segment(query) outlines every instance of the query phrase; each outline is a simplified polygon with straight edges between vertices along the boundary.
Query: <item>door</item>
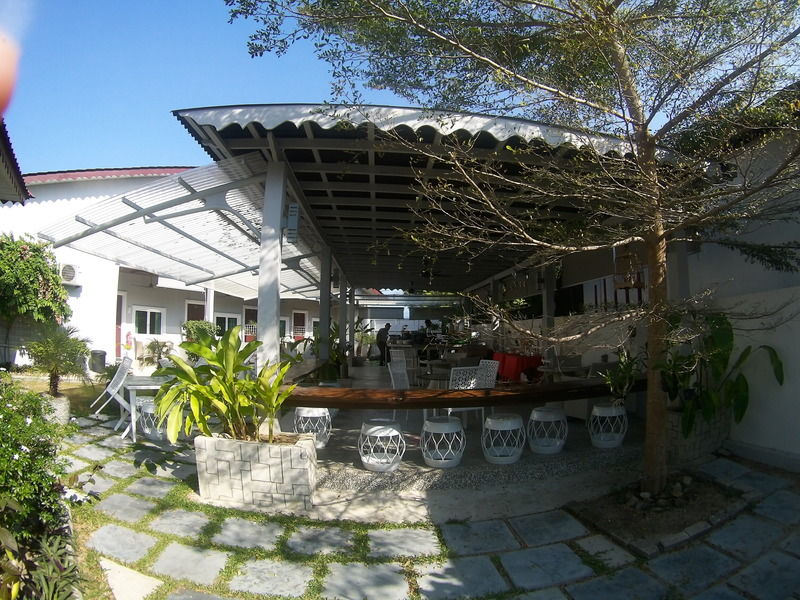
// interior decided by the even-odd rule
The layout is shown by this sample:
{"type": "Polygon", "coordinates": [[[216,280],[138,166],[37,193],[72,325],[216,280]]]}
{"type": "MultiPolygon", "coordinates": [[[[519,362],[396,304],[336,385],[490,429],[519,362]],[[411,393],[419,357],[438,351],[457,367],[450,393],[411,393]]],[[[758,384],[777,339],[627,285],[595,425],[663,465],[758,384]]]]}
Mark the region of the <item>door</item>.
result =
{"type": "Polygon", "coordinates": [[[226,331],[238,325],[239,319],[239,315],[224,313],[217,313],[215,316],[215,323],[218,329],[220,335],[226,331]]]}
{"type": "Polygon", "coordinates": [[[115,356],[117,359],[121,359],[122,355],[121,349],[122,343],[121,333],[122,329],[123,303],[123,295],[119,294],[117,295],[115,325],[115,356]]]}
{"type": "Polygon", "coordinates": [[[299,340],[303,339],[306,335],[306,312],[293,312],[293,336],[295,340],[299,340]]]}

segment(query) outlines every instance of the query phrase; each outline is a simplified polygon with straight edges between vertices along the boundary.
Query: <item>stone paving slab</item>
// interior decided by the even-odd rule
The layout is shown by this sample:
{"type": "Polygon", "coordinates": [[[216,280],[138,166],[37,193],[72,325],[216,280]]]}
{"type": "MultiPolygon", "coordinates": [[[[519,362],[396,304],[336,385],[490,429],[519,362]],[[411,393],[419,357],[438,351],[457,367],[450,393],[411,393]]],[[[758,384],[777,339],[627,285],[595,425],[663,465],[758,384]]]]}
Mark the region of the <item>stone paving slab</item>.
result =
{"type": "Polygon", "coordinates": [[[111,457],[116,453],[112,450],[107,448],[103,448],[93,444],[82,446],[72,451],[72,453],[80,457],[93,461],[102,461],[111,457]]]}
{"type": "Polygon", "coordinates": [[[698,595],[693,597],[692,600],[747,600],[745,597],[726,585],[723,584],[716,586],[698,595]]]}
{"type": "Polygon", "coordinates": [[[449,550],[459,555],[468,555],[520,549],[520,545],[507,525],[502,520],[494,520],[461,523],[451,523],[441,525],[441,530],[449,550]]]}
{"type": "Polygon", "coordinates": [[[513,600],[567,600],[566,596],[556,588],[548,588],[548,589],[529,592],[518,596],[514,596],[513,600]]]}
{"type": "Polygon", "coordinates": [[[153,463],[157,464],[165,460],[166,458],[165,454],[159,450],[151,448],[144,449],[140,448],[130,448],[124,455],[124,459],[132,461],[138,466],[147,463],[153,463]]]}
{"type": "Polygon", "coordinates": [[[189,590],[180,590],[167,596],[167,600],[228,600],[228,599],[218,596],[201,592],[189,590]]]}
{"type": "Polygon", "coordinates": [[[187,511],[182,509],[176,509],[163,512],[149,523],[149,527],[153,530],[161,533],[174,535],[182,537],[197,537],[201,531],[211,520],[208,516],[200,512],[187,511]]]}
{"type": "Polygon", "coordinates": [[[800,589],[800,560],[782,552],[774,551],[763,556],[729,580],[729,584],[760,599],[783,599],[797,593],[800,589]]]}
{"type": "Polygon", "coordinates": [[[329,564],[330,571],[325,579],[321,596],[331,600],[358,600],[362,598],[386,600],[405,600],[408,595],[408,584],[399,565],[393,564],[378,564],[368,565],[353,563],[349,564],[329,564]]]}
{"type": "Polygon", "coordinates": [[[560,543],[551,545],[510,552],[500,556],[501,563],[515,585],[520,588],[530,590],[565,584],[594,575],[593,569],[583,563],[581,559],[566,544],[560,543]]]}
{"type": "Polygon", "coordinates": [[[107,491],[116,484],[115,480],[105,477],[97,473],[84,472],[78,478],[78,482],[82,483],[81,488],[85,493],[90,493],[101,494],[107,491]]]}
{"type": "Polygon", "coordinates": [[[353,546],[353,533],[334,527],[318,527],[304,526],[297,529],[287,541],[287,546],[293,551],[303,554],[327,554],[339,552],[349,552],[353,546]]]}
{"type": "MultiPolygon", "coordinates": [[[[116,424],[116,420],[107,424],[97,424],[93,426],[81,429],[80,433],[96,437],[104,437],[113,434],[113,428],[116,424]]],[[[125,426],[125,423],[121,427],[122,430],[125,426]]]]}
{"type": "Polygon", "coordinates": [[[275,549],[277,538],[285,531],[282,526],[276,523],[257,523],[250,520],[239,518],[228,518],[222,524],[220,531],[212,538],[212,542],[216,544],[247,548],[259,547],[268,550],[275,549]]]}
{"type": "Polygon", "coordinates": [[[373,558],[378,557],[406,556],[413,557],[439,554],[441,551],[438,538],[433,531],[424,529],[403,528],[399,529],[372,530],[368,532],[370,550],[368,556],[373,558]]]}
{"type": "Polygon", "coordinates": [[[751,470],[739,477],[733,482],[736,487],[743,490],[746,487],[755,490],[764,495],[768,495],[778,490],[786,488],[790,486],[791,482],[783,478],[758,471],[751,470]]]}
{"type": "Polygon", "coordinates": [[[76,472],[89,466],[89,463],[78,458],[73,456],[67,455],[62,456],[66,461],[66,473],[69,474],[76,472]]]}
{"type": "Polygon", "coordinates": [[[498,594],[506,591],[510,588],[507,583],[497,570],[489,557],[485,556],[455,558],[441,565],[426,565],[418,567],[419,576],[418,583],[421,597],[428,600],[440,600],[462,598],[477,598],[491,594],[498,594]]]}
{"type": "Polygon", "coordinates": [[[104,474],[117,478],[128,478],[140,472],[134,464],[119,460],[112,460],[102,465],[102,470],[104,474]]]}
{"type": "Polygon", "coordinates": [[[161,464],[157,464],[155,470],[152,474],[159,477],[174,478],[185,480],[192,476],[197,474],[197,469],[195,465],[173,461],[168,461],[161,464]]]}
{"type": "Polygon", "coordinates": [[[781,546],[782,549],[796,555],[800,557],[800,531],[796,531],[785,540],[781,546]]]}
{"type": "Polygon", "coordinates": [[[611,575],[593,579],[589,581],[568,586],[566,589],[574,600],[619,600],[623,598],[627,600],[661,600],[666,596],[667,588],[663,584],[639,569],[631,567],[621,570],[611,575]]]}
{"type": "Polygon", "coordinates": [[[738,561],[707,546],[701,544],[655,558],[648,563],[649,568],[657,575],[678,588],[685,594],[696,594],[710,586],[718,580],[732,572],[740,566],[738,561]]]}
{"type": "Polygon", "coordinates": [[[246,561],[240,568],[239,573],[231,579],[228,585],[231,590],[256,594],[275,594],[294,597],[302,596],[305,592],[307,585],[313,576],[313,567],[306,565],[268,559],[246,561]]]}
{"type": "Polygon", "coordinates": [[[85,428],[92,427],[98,424],[98,420],[87,416],[88,417],[78,417],[74,419],[74,423],[81,428],[85,428]]]}
{"type": "Polygon", "coordinates": [[[147,534],[134,531],[128,528],[112,524],[107,524],[95,531],[88,540],[87,546],[107,556],[121,561],[130,563],[135,562],[144,557],[152,546],[157,542],[156,538],[147,534]]]}
{"type": "Polygon", "coordinates": [[[144,517],[155,508],[155,504],[146,500],[122,494],[113,494],[96,504],[95,508],[111,516],[123,521],[130,522],[136,522],[144,517]]]}
{"type": "Polygon", "coordinates": [[[551,544],[587,535],[588,531],[581,523],[563,510],[554,510],[527,516],[514,518],[509,520],[512,527],[528,546],[539,546],[551,544]]]}
{"type": "Polygon", "coordinates": [[[750,469],[734,461],[724,458],[718,458],[698,467],[697,470],[723,483],[729,483],[733,480],[739,478],[749,471],[750,469]]]}
{"type": "Polygon", "coordinates": [[[154,498],[164,498],[178,483],[148,477],[144,477],[135,481],[127,487],[125,491],[136,494],[154,498]]]}
{"type": "Polygon", "coordinates": [[[608,567],[614,569],[629,564],[635,560],[633,556],[604,536],[600,534],[581,539],[576,542],[583,550],[600,560],[608,567]]]}
{"type": "Polygon", "coordinates": [[[108,583],[113,592],[114,600],[142,600],[149,595],[162,584],[161,580],[142,574],[105,558],[101,558],[99,562],[105,574],[108,583]]]}
{"type": "Polygon", "coordinates": [[[742,560],[752,560],[764,552],[785,534],[783,528],[771,521],[744,514],[708,535],[706,540],[710,543],[742,560]]]}
{"type": "Polygon", "coordinates": [[[800,523],[800,495],[786,490],[781,490],[772,494],[755,506],[753,511],[758,514],[769,518],[784,524],[796,524],[800,523]]]}
{"type": "Polygon", "coordinates": [[[199,549],[174,542],[169,544],[159,556],[152,568],[153,572],[171,577],[175,579],[185,579],[199,584],[208,585],[212,584],[225,565],[229,554],[224,552],[211,549],[199,549]]]}
{"type": "Polygon", "coordinates": [[[94,441],[94,437],[79,433],[76,433],[64,439],[67,444],[74,446],[79,446],[94,441]]]}
{"type": "Polygon", "coordinates": [[[96,442],[97,445],[116,450],[125,449],[130,447],[133,443],[129,438],[122,438],[118,435],[114,435],[100,440],[96,442]]]}

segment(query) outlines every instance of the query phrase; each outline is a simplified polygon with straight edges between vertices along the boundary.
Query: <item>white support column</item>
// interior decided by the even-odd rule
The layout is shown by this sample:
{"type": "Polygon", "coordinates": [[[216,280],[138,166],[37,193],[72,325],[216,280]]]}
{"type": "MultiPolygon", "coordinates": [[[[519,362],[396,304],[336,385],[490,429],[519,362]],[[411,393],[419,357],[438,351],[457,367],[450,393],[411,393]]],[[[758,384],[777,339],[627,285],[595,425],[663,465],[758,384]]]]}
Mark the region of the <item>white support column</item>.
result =
{"type": "Polygon", "coordinates": [[[205,288],[204,293],[205,298],[204,307],[205,320],[214,323],[215,321],[214,317],[215,307],[215,293],[214,289],[210,288],[205,288]]]}
{"type": "Polygon", "coordinates": [[[352,359],[355,355],[356,342],[355,337],[355,324],[356,318],[355,295],[355,288],[351,287],[348,293],[348,325],[347,338],[352,349],[350,356],[350,364],[352,364],[352,359]]]}
{"type": "MultiPolygon", "coordinates": [[[[344,355],[347,347],[346,338],[349,325],[347,317],[347,283],[344,274],[341,269],[338,271],[339,291],[339,338],[338,342],[340,353],[344,355]]],[[[342,372],[339,374],[343,377],[348,377],[348,362],[346,359],[342,364],[342,372]]]]}
{"type": "MultiPolygon", "coordinates": [[[[551,266],[544,267],[544,278],[542,294],[543,304],[542,332],[547,335],[552,334],[555,324],[555,288],[556,284],[555,277],[555,269],[551,266]]],[[[555,366],[556,349],[552,346],[547,346],[544,357],[552,361],[551,364],[555,366]]]]}
{"type": "Polygon", "coordinates": [[[331,273],[332,269],[330,248],[325,248],[320,254],[320,310],[319,333],[321,339],[319,360],[326,361],[330,358],[329,345],[331,310],[330,295],[331,297],[331,273]]]}
{"type": "Polygon", "coordinates": [[[258,369],[269,363],[274,363],[280,359],[279,321],[280,309],[281,236],[284,204],[286,192],[286,164],[278,162],[269,162],[267,170],[262,217],[258,296],[258,339],[263,342],[258,351],[258,369]]]}

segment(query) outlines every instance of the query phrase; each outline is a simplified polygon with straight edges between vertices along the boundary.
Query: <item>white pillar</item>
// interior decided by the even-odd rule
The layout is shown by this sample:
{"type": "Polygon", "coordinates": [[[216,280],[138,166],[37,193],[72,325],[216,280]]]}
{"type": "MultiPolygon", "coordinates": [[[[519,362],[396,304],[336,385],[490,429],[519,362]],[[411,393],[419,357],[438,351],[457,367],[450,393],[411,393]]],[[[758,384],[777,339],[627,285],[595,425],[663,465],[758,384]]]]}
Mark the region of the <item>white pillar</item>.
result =
{"type": "Polygon", "coordinates": [[[215,293],[214,289],[209,288],[205,288],[204,292],[205,299],[204,306],[205,316],[205,320],[214,323],[215,321],[214,317],[215,307],[215,293]]]}
{"type": "Polygon", "coordinates": [[[356,306],[355,308],[355,288],[351,287],[348,293],[348,325],[347,338],[352,349],[350,357],[351,359],[350,364],[352,364],[352,358],[355,354],[356,343],[355,336],[356,306]]]}
{"type": "MultiPolygon", "coordinates": [[[[553,266],[546,266],[544,269],[544,278],[542,294],[543,304],[542,332],[547,335],[551,335],[555,325],[555,289],[556,285],[555,274],[555,270],[553,266]]],[[[551,364],[555,365],[556,349],[552,346],[547,346],[544,357],[552,361],[551,364]]]]}
{"type": "Polygon", "coordinates": [[[329,248],[324,248],[320,254],[320,309],[319,334],[321,339],[319,359],[323,361],[328,360],[330,356],[329,349],[329,345],[331,309],[330,299],[331,293],[331,254],[329,248]]]}
{"type": "Polygon", "coordinates": [[[286,188],[286,164],[278,162],[269,162],[267,170],[263,207],[259,269],[258,304],[258,339],[263,342],[258,351],[258,370],[268,363],[274,363],[280,359],[279,321],[280,313],[281,232],[286,188]]]}
{"type": "MultiPolygon", "coordinates": [[[[346,338],[349,325],[347,317],[347,283],[344,274],[340,269],[338,273],[339,289],[339,337],[338,342],[340,353],[344,355],[347,347],[346,338]]],[[[348,377],[348,363],[346,359],[342,364],[343,372],[339,374],[344,377],[348,377]]]]}

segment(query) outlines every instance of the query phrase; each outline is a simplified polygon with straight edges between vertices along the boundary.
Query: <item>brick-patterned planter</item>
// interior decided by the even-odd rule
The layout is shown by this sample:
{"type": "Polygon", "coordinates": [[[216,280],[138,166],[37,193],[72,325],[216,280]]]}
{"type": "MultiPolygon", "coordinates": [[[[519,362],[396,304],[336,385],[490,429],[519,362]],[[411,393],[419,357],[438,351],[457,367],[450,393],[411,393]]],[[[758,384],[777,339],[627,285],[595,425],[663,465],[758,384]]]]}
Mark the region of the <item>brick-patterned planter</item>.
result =
{"type": "Polygon", "coordinates": [[[233,507],[252,506],[271,509],[308,510],[312,507],[312,498],[316,484],[316,452],[313,435],[303,434],[281,434],[296,436],[297,441],[293,444],[242,441],[223,438],[199,436],[195,438],[195,445],[200,497],[213,504],[233,507]]]}
{"type": "Polygon", "coordinates": [[[720,408],[708,423],[699,412],[696,416],[693,429],[688,438],[684,438],[682,432],[682,412],[678,410],[667,410],[668,432],[667,451],[669,464],[681,464],[694,460],[719,449],[730,434],[732,416],[730,409],[720,408]]]}

